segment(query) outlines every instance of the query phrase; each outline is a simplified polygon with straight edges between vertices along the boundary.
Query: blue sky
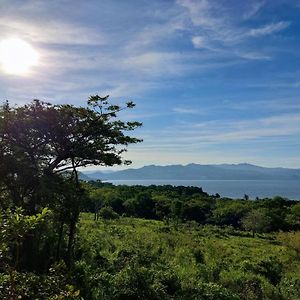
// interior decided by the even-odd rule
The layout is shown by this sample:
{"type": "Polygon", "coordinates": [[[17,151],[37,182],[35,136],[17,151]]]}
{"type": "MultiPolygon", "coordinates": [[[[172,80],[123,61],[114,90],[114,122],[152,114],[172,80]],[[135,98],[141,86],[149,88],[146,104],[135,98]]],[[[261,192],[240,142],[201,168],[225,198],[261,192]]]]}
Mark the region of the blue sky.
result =
{"type": "Polygon", "coordinates": [[[300,167],[300,0],[206,1],[202,0],[128,1],[99,0],[91,1],[43,1],[1,0],[0,41],[15,36],[31,44],[40,53],[40,62],[28,76],[16,76],[0,71],[0,93],[2,100],[8,99],[13,103],[24,103],[36,98],[55,103],[83,104],[89,95],[97,93],[103,95],[110,94],[113,101],[120,102],[130,99],[137,104],[137,108],[125,114],[125,118],[142,121],[144,126],[135,133],[145,140],[142,144],[129,147],[126,158],[132,159],[134,167],[150,164],[225,163],[235,163],[246,162],[265,166],[300,167]]]}

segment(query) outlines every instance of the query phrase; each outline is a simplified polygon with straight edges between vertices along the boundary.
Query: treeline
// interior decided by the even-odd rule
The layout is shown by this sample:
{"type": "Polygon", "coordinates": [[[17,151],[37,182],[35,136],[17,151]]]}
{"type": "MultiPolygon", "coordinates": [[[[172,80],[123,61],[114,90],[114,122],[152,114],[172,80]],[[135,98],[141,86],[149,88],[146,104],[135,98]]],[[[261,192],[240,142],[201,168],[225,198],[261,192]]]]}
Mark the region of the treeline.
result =
{"type": "Polygon", "coordinates": [[[88,197],[82,208],[85,211],[94,213],[96,219],[100,217],[109,218],[116,218],[122,215],[149,219],[164,220],[174,220],[180,222],[194,221],[200,224],[209,224],[221,226],[232,226],[237,229],[251,230],[253,233],[258,232],[268,232],[281,230],[285,231],[290,230],[298,230],[300,227],[300,203],[297,201],[293,201],[277,196],[271,199],[264,199],[248,200],[242,199],[238,200],[234,200],[227,198],[222,198],[218,195],[209,195],[198,187],[191,187],[164,185],[160,186],[153,185],[147,186],[142,186],[138,185],[134,186],[115,186],[109,183],[103,183],[99,181],[93,181],[84,184],[88,197]]]}

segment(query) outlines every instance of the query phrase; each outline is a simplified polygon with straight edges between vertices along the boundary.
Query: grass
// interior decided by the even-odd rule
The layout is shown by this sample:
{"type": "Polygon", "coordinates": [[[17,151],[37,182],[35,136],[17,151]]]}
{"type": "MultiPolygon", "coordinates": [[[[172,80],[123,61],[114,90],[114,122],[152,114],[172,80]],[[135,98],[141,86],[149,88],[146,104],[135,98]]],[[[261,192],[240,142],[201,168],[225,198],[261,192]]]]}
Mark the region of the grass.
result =
{"type": "Polygon", "coordinates": [[[213,283],[228,289],[234,294],[251,299],[257,299],[254,297],[263,297],[262,299],[276,299],[280,293],[280,282],[287,278],[295,278],[300,280],[300,261],[299,256],[293,249],[282,243],[284,233],[281,233],[281,239],[277,239],[276,233],[259,235],[253,238],[246,232],[238,231],[232,228],[221,228],[209,225],[199,226],[193,222],[185,224],[169,224],[159,221],[123,217],[115,220],[102,220],[95,222],[92,214],[83,213],[81,217],[79,235],[78,239],[81,246],[81,260],[102,272],[117,275],[129,265],[147,270],[151,270],[156,274],[162,271],[170,271],[179,280],[181,289],[189,289],[199,286],[199,281],[208,284],[213,283]],[[255,286],[255,281],[259,282],[259,289],[255,286]],[[246,292],[241,286],[246,284],[246,292]],[[95,265],[96,259],[101,262],[95,265]],[[123,261],[120,262],[121,254],[123,261]]]}

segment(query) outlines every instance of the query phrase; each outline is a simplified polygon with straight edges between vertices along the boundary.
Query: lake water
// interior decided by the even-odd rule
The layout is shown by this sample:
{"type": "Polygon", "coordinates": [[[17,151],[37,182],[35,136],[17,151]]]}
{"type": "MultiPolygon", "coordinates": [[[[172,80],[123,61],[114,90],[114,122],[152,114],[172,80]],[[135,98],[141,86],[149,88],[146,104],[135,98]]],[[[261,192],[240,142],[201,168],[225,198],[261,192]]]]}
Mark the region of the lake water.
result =
{"type": "Polygon", "coordinates": [[[206,193],[213,194],[219,193],[222,197],[239,198],[243,198],[246,193],[251,199],[257,198],[272,197],[277,195],[295,200],[300,200],[300,181],[268,180],[111,180],[110,182],[116,185],[142,185],[146,186],[154,184],[155,185],[194,186],[201,187],[206,193]]]}

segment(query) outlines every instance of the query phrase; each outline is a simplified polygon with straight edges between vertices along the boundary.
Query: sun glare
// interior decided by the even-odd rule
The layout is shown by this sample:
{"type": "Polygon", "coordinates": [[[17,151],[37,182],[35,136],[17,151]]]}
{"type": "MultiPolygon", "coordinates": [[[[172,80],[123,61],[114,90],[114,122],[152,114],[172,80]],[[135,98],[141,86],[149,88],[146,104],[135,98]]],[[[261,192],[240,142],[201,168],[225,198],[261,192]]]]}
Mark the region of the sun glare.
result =
{"type": "Polygon", "coordinates": [[[33,66],[37,65],[39,59],[39,55],[37,51],[28,43],[23,40],[16,38],[10,38],[12,39],[7,39],[0,42],[0,63],[2,67],[3,71],[9,74],[20,75],[24,75],[28,73],[33,66]]]}

